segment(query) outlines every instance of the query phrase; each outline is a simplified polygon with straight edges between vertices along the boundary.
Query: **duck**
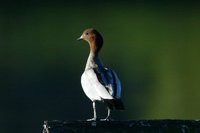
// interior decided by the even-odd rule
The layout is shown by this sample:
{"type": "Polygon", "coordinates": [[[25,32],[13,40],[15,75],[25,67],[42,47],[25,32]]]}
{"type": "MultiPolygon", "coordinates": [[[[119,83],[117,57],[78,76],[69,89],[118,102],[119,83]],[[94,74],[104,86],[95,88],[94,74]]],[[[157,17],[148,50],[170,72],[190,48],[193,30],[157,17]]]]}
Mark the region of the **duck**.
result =
{"type": "Polygon", "coordinates": [[[86,41],[89,45],[90,49],[89,55],[86,64],[85,69],[81,77],[81,82],[82,88],[87,97],[92,101],[93,113],[93,118],[86,120],[89,121],[97,121],[96,104],[95,106],[96,101],[100,101],[104,103],[106,103],[105,104],[107,108],[107,114],[106,118],[99,120],[105,121],[109,121],[110,119],[110,115],[112,110],[124,110],[124,106],[122,101],[121,98],[121,83],[117,75],[114,70],[111,69],[104,66],[99,56],[99,53],[103,45],[103,38],[102,36],[96,29],[92,28],[87,28],[89,29],[84,30],[82,34],[77,40],[82,40],[86,41]]]}

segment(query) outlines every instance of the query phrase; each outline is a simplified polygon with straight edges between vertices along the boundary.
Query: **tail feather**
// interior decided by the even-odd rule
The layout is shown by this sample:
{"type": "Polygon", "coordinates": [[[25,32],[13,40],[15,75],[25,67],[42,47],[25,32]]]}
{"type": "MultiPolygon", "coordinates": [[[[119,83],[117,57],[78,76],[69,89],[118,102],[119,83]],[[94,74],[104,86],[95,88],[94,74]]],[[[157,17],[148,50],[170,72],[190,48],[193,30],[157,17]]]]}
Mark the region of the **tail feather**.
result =
{"type": "Polygon", "coordinates": [[[124,110],[124,106],[123,103],[121,99],[105,99],[103,100],[106,105],[107,105],[109,109],[114,110],[112,109],[120,110],[124,110]]]}

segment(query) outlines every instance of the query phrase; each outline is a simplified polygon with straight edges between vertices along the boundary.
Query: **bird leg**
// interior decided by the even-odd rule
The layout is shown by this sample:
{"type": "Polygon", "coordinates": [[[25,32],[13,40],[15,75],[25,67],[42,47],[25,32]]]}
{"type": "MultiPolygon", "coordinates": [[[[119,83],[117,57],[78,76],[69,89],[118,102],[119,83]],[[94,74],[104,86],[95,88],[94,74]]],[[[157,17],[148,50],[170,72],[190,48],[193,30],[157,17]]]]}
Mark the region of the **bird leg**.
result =
{"type": "Polygon", "coordinates": [[[109,121],[110,119],[109,120],[111,110],[108,108],[106,109],[108,109],[107,116],[105,119],[101,119],[101,121],[109,121]]]}
{"type": "Polygon", "coordinates": [[[97,119],[96,110],[95,101],[92,101],[93,109],[93,116],[94,114],[93,118],[86,120],[89,121],[96,121],[97,119]]]}

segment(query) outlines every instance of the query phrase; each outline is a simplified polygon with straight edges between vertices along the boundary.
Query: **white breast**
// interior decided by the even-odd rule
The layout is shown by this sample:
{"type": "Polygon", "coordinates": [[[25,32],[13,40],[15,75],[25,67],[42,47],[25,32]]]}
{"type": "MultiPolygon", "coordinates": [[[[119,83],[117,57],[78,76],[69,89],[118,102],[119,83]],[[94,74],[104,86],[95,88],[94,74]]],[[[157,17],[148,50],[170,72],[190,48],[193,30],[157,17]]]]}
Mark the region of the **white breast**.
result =
{"type": "Polygon", "coordinates": [[[96,100],[109,99],[113,99],[113,98],[106,89],[99,81],[96,74],[93,69],[88,69],[86,70],[85,70],[81,77],[81,81],[82,87],[85,93],[88,97],[89,98],[93,101],[96,100]]]}

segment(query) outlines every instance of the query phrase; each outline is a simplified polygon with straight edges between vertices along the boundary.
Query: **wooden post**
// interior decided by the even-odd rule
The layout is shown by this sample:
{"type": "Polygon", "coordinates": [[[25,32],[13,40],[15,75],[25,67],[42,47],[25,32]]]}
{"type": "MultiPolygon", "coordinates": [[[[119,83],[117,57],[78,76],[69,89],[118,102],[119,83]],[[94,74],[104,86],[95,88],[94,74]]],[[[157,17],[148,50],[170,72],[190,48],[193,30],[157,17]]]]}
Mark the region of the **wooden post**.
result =
{"type": "Polygon", "coordinates": [[[43,129],[43,133],[200,133],[200,121],[198,120],[142,120],[122,121],[95,121],[97,122],[91,121],[92,122],[78,120],[76,121],[64,121],[55,120],[51,121],[44,121],[43,129]]]}

